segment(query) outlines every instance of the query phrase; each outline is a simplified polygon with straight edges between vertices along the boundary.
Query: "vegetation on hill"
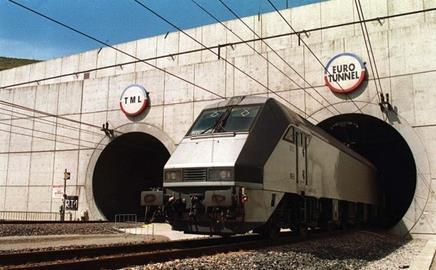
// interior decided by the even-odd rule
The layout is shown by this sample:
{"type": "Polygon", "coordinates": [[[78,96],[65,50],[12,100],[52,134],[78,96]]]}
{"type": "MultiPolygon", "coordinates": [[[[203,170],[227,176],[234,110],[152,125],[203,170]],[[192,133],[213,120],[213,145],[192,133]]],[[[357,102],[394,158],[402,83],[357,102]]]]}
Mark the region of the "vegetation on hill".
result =
{"type": "Polygon", "coordinates": [[[39,62],[39,60],[35,60],[23,59],[12,58],[0,57],[0,71],[3,70],[14,68],[16,67],[25,65],[37,62],[39,62]]]}

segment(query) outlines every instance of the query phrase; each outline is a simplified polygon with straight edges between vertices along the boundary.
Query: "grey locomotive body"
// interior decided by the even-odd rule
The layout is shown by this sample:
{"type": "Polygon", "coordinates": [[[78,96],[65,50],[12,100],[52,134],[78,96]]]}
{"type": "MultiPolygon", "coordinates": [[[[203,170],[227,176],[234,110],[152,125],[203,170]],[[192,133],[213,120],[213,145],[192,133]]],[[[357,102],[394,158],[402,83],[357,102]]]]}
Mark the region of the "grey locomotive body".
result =
{"type": "Polygon", "coordinates": [[[143,192],[142,199],[144,205],[161,205],[166,219],[174,229],[189,233],[222,234],[244,233],[252,230],[267,234],[275,233],[281,228],[298,229],[368,221],[375,214],[378,201],[377,172],[374,166],[357,154],[317,127],[313,125],[272,98],[248,97],[237,97],[206,107],[201,113],[164,167],[163,191],[151,191],[143,192]]]}

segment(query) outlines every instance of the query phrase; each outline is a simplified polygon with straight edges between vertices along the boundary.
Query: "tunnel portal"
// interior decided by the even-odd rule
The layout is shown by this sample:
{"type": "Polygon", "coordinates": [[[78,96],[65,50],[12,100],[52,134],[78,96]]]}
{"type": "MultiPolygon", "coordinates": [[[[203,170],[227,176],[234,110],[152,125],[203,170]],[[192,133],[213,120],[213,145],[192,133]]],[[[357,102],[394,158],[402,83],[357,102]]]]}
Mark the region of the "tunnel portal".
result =
{"type": "Polygon", "coordinates": [[[92,188],[95,202],[101,213],[109,220],[114,220],[116,214],[136,214],[139,220],[144,217],[144,210],[140,205],[140,195],[141,191],[157,187],[162,187],[162,180],[163,168],[170,156],[169,152],[163,144],[156,138],[148,134],[140,132],[130,132],[117,137],[105,147],[98,159],[93,173],[92,184],[92,188]]]}
{"type": "Polygon", "coordinates": [[[372,116],[361,114],[343,114],[326,119],[317,125],[338,139],[373,163],[377,168],[380,175],[379,179],[381,189],[383,193],[385,206],[382,223],[386,227],[392,227],[400,221],[407,211],[412,202],[414,196],[417,178],[415,161],[412,153],[407,143],[401,135],[389,124],[379,119],[372,116]]]}

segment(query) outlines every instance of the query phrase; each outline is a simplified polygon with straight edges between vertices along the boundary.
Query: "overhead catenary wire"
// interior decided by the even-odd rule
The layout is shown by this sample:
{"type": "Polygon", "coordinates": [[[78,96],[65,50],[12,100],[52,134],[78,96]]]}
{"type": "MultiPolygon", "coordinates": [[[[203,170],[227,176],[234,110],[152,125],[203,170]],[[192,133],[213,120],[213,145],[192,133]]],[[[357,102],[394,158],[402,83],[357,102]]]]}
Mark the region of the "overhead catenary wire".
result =
{"type": "MultiPolygon", "coordinates": [[[[313,96],[288,75],[273,63],[265,56],[251,45],[247,42],[243,43],[248,46],[250,48],[275,68],[282,74],[286,77],[299,88],[301,89],[316,101],[322,106],[325,106],[320,101],[313,96]]],[[[233,31],[209,11],[202,6],[197,2],[195,0],[191,0],[194,4],[207,14],[226,29],[227,30],[237,37],[239,40],[244,41],[242,37],[241,37],[233,31]]],[[[311,85],[309,84],[311,88],[315,90],[320,96],[326,100],[328,104],[332,106],[339,114],[341,112],[338,110],[326,99],[311,85]]],[[[327,108],[333,115],[335,113],[331,112],[329,108],[327,108]]]]}
{"type": "MultiPolygon", "coordinates": [[[[6,133],[20,135],[22,136],[34,138],[48,141],[55,142],[55,141],[55,140],[44,137],[37,136],[33,134],[32,135],[23,133],[21,133],[9,130],[0,129],[0,132],[4,132],[6,133]]],[[[69,142],[64,141],[56,140],[56,142],[57,142],[74,146],[78,147],[80,148],[75,150],[81,150],[80,147],[84,147],[88,148],[90,147],[86,146],[69,142]]]]}
{"type": "MultiPolygon", "coordinates": [[[[111,140],[110,139],[107,143],[103,143],[102,140],[104,136],[102,133],[98,133],[90,131],[83,129],[76,128],[79,133],[88,132],[95,135],[99,136],[99,141],[97,142],[84,139],[77,137],[76,138],[63,135],[56,133],[51,133],[46,131],[42,131],[34,128],[29,128],[8,123],[4,122],[7,121],[28,120],[37,122],[37,120],[45,120],[43,119],[33,119],[30,117],[26,118],[18,118],[20,119],[6,118],[0,119],[0,125],[6,125],[27,130],[30,130],[36,132],[40,132],[40,133],[54,136],[67,138],[73,140],[81,142],[81,141],[90,143],[98,146],[91,149],[95,149],[104,150],[98,147],[104,147],[110,144],[111,140]]],[[[10,110],[5,110],[11,113],[8,114],[0,112],[0,115],[4,115],[10,117],[17,112],[10,110]]],[[[54,122],[49,121],[43,124],[51,124],[57,128],[62,124],[54,122]]],[[[137,145],[126,143],[122,144],[135,147],[139,147],[137,145]]],[[[67,128],[73,128],[75,127],[67,126],[67,128]]],[[[92,147],[86,146],[90,149],[92,147]]],[[[2,107],[0,110],[4,110],[2,107]]],[[[116,132],[119,133],[121,132],[116,132]]],[[[57,140],[52,140],[55,141],[57,140]]]]}
{"type": "MultiPolygon", "coordinates": [[[[29,130],[33,132],[37,132],[43,134],[64,138],[72,140],[78,140],[79,142],[81,141],[89,143],[96,145],[98,145],[98,143],[96,142],[85,140],[86,139],[76,138],[60,134],[48,132],[48,131],[39,130],[34,128],[30,128],[17,125],[10,123],[0,122],[0,125],[9,126],[15,128],[23,129],[25,130],[29,130]]],[[[7,115],[3,113],[0,113],[0,114],[5,115],[7,115]]]]}
{"type": "Polygon", "coordinates": [[[78,131],[83,133],[87,133],[87,134],[100,136],[103,133],[99,133],[86,129],[80,127],[76,127],[61,123],[55,121],[51,121],[47,119],[41,118],[44,117],[49,117],[47,116],[38,116],[34,115],[26,114],[25,113],[7,109],[0,107],[1,112],[2,111],[8,112],[11,114],[3,114],[11,116],[11,118],[0,119],[0,121],[8,121],[23,120],[34,121],[38,123],[55,126],[67,129],[74,131],[78,131]],[[13,118],[14,114],[25,116],[23,117],[17,117],[13,118]]]}
{"type": "MultiPolygon", "coordinates": [[[[132,0],[142,7],[147,10],[154,15],[167,23],[201,46],[207,49],[212,53],[217,56],[220,56],[216,52],[211,49],[210,49],[201,42],[187,33],[182,29],[161,15],[141,2],[137,0],[132,0]]],[[[245,75],[258,84],[278,97],[284,101],[289,104],[304,115],[306,114],[305,112],[289,101],[278,94],[273,90],[269,88],[269,87],[252,76],[223,57],[221,57],[222,60],[233,67],[237,70],[245,75]]]]}
{"type": "MultiPolygon", "coordinates": [[[[221,0],[218,0],[222,5],[240,21],[248,29],[264,44],[284,63],[294,72],[311,88],[323,99],[339,114],[341,113],[337,108],[314,87],[308,82],[304,76],[303,76],[291,65],[279,54],[264,40],[245,22],[242,19],[236,12],[221,0]]],[[[302,87],[297,84],[297,86],[304,90],[304,92],[309,94],[311,97],[322,105],[324,105],[311,95],[302,87]]],[[[233,30],[232,33],[234,33],[233,30]]]]}
{"type": "MultiPolygon", "coordinates": [[[[0,107],[0,110],[4,110],[10,113],[0,113],[0,115],[5,115],[11,118],[6,118],[0,119],[0,125],[7,121],[14,121],[25,120],[38,122],[43,120],[48,123],[41,122],[45,124],[51,125],[57,128],[64,128],[74,130],[80,133],[87,133],[99,137],[99,142],[84,140],[86,139],[80,139],[78,138],[66,137],[75,140],[82,141],[94,144],[100,146],[107,146],[111,141],[107,143],[102,143],[102,138],[104,137],[103,133],[99,133],[84,129],[67,125],[52,121],[40,118],[34,119],[37,116],[34,116],[6,109],[0,107]],[[12,118],[13,114],[17,114],[26,115],[30,117],[16,119],[12,118]]],[[[52,133],[47,133],[45,131],[41,131],[34,128],[33,130],[36,132],[46,133],[46,134],[56,136],[65,137],[65,136],[52,133]]],[[[23,128],[28,130],[32,130],[29,128],[25,128],[21,126],[14,126],[17,128],[23,128]]],[[[122,133],[117,131],[117,133],[122,134],[122,133]]],[[[6,124],[10,126],[12,124],[6,124]]],[[[95,149],[100,149],[98,148],[92,148],[95,149]]],[[[132,145],[131,143],[127,145],[132,145]]]]}
{"type": "MultiPolygon", "coordinates": [[[[319,58],[307,44],[303,39],[300,39],[300,40],[303,44],[309,51],[317,61],[323,68],[325,72],[329,73],[329,75],[331,75],[329,70],[328,70],[324,64],[319,58]]],[[[285,22],[290,28],[294,33],[298,33],[297,32],[294,28],[283,15],[278,9],[271,1],[272,0],[267,0],[269,3],[273,8],[285,22]]],[[[346,92],[346,95],[357,109],[359,111],[362,113],[364,113],[362,111],[353,100],[354,99],[350,98],[348,94],[346,92]]],[[[336,84],[345,92],[341,85],[338,83],[336,84]]],[[[223,1],[221,0],[217,0],[221,2],[223,1]]]]}
{"type": "Polygon", "coordinates": [[[361,5],[360,0],[355,0],[356,9],[357,11],[360,23],[362,34],[364,41],[366,49],[370,63],[370,67],[373,74],[374,79],[375,87],[379,101],[380,103],[380,94],[383,94],[383,91],[377,65],[374,54],[370,37],[365,20],[363,10],[361,5]],[[377,80],[380,89],[380,93],[379,94],[377,84],[377,80]]]}
{"type": "MultiPolygon", "coordinates": [[[[193,53],[200,52],[206,50],[205,48],[200,48],[196,49],[190,50],[175,53],[167,54],[131,61],[88,69],[77,71],[36,79],[15,83],[8,85],[0,86],[0,89],[6,89],[19,86],[43,82],[49,80],[57,79],[70,76],[78,76],[78,75],[97,71],[107,69],[139,63],[143,61],[149,61],[167,58],[171,56],[183,55],[193,53]]],[[[362,22],[357,20],[344,23],[335,24],[331,25],[312,28],[297,32],[291,32],[258,38],[243,41],[210,46],[209,49],[217,49],[218,47],[231,46],[244,43],[260,41],[262,39],[266,40],[288,36],[302,34],[305,32],[312,32],[336,28],[358,24],[362,22]]],[[[364,23],[368,22],[381,21],[387,19],[413,15],[421,13],[436,11],[436,8],[431,8],[427,9],[419,10],[408,12],[395,14],[367,19],[363,20],[364,23]]]]}
{"type": "MultiPolygon", "coordinates": [[[[55,23],[72,31],[82,35],[105,46],[130,57],[134,58],[134,59],[152,67],[178,79],[192,85],[197,88],[203,90],[220,98],[225,100],[225,97],[220,95],[216,93],[175,74],[157,66],[149,63],[140,59],[135,56],[121,50],[109,44],[87,34],[50,17],[17,2],[13,0],[8,0],[12,3],[35,14],[55,23]]],[[[0,100],[0,104],[11,106],[45,115],[72,122],[89,126],[100,129],[101,127],[99,126],[72,119],[39,110],[34,109],[2,100],[0,100]]]]}
{"type": "MultiPolygon", "coordinates": [[[[360,25],[364,42],[368,57],[371,71],[372,75],[373,73],[374,80],[374,84],[378,99],[380,103],[380,100],[378,86],[374,70],[373,65],[372,58],[370,54],[368,43],[365,31],[363,25],[363,23],[360,23],[360,25]]],[[[361,20],[361,16],[358,4],[357,5],[357,1],[355,1],[357,13],[358,13],[359,21],[361,20]]]]}
{"type": "Polygon", "coordinates": [[[3,105],[10,106],[24,110],[29,111],[43,115],[44,115],[56,118],[75,123],[85,125],[90,127],[99,128],[101,127],[93,124],[87,123],[62,116],[47,112],[31,108],[25,106],[10,102],[2,100],[0,100],[0,104],[3,105]]]}
{"type": "Polygon", "coordinates": [[[188,80],[169,71],[147,62],[142,60],[139,58],[131,54],[124,51],[113,46],[108,43],[94,37],[68,25],[58,20],[52,18],[37,11],[17,2],[13,0],[8,0],[18,6],[57,24],[72,31],[88,38],[107,47],[141,62],[158,70],[164,73],[174,77],[191,85],[218,97],[225,100],[225,97],[195,83],[188,80]]]}
{"type": "MultiPolygon", "coordinates": [[[[153,67],[157,69],[175,77],[198,88],[210,93],[223,99],[225,99],[224,97],[205,88],[174,74],[156,66],[146,62],[136,57],[108,44],[97,39],[89,35],[71,27],[61,22],[51,18],[45,15],[15,1],[9,0],[11,2],[31,12],[60,25],[100,43],[117,51],[124,54],[153,67]]],[[[53,117],[69,121],[75,122],[75,123],[88,125],[97,128],[101,127],[92,124],[86,123],[76,120],[71,119],[50,113],[30,108],[10,102],[0,100],[0,104],[6,105],[8,106],[17,107],[21,109],[31,111],[53,117]]],[[[23,136],[32,136],[27,134],[23,134],[23,136]]],[[[78,146],[80,145],[73,144],[72,145],[78,146]]]]}
{"type": "Polygon", "coordinates": [[[27,150],[7,151],[0,151],[0,155],[5,154],[28,154],[47,153],[68,152],[79,151],[84,151],[88,150],[92,151],[96,149],[97,148],[88,148],[84,147],[78,148],[62,148],[64,147],[57,149],[52,149],[32,150],[27,150]]]}

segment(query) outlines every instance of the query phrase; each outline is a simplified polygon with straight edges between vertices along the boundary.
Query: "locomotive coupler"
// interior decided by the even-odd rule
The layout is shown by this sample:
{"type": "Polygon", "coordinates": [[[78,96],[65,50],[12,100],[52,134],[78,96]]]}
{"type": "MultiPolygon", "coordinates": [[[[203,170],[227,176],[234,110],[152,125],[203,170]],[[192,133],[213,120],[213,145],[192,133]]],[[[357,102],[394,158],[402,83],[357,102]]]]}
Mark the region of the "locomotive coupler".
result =
{"type": "Polygon", "coordinates": [[[183,198],[175,198],[175,196],[171,196],[168,200],[167,206],[165,208],[167,211],[167,216],[170,217],[174,215],[177,215],[179,218],[182,217],[186,209],[186,200],[183,198]]]}
{"type": "Polygon", "coordinates": [[[189,213],[189,217],[193,218],[194,221],[197,222],[205,212],[205,208],[200,199],[198,196],[192,196],[191,199],[191,207],[189,213]]]}

